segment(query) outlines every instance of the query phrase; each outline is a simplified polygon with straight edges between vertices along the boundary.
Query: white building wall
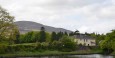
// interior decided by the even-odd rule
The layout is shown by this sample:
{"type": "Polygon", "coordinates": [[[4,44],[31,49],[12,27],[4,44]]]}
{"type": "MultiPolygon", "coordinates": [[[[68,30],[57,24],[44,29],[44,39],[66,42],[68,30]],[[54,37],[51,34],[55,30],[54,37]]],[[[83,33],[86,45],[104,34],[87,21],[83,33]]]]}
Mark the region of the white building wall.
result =
{"type": "Polygon", "coordinates": [[[96,46],[96,42],[95,39],[75,39],[74,41],[78,43],[76,44],[81,44],[85,46],[96,46]]]}

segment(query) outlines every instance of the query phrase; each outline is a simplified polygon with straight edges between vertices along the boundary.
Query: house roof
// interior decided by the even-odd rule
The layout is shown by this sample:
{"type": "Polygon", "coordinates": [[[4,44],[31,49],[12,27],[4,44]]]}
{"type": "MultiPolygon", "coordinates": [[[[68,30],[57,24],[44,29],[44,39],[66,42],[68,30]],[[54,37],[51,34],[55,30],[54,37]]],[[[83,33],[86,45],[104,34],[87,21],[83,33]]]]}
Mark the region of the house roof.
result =
{"type": "Polygon", "coordinates": [[[84,34],[80,34],[78,35],[74,35],[74,38],[79,39],[95,39],[95,38],[84,34]]]}

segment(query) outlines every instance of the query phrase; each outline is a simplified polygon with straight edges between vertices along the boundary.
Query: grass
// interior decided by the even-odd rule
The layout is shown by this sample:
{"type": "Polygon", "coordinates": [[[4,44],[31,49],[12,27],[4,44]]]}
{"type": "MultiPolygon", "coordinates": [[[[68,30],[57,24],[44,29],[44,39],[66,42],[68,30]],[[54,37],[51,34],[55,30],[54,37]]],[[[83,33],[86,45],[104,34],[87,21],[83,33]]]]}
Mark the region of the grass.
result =
{"type": "MultiPolygon", "coordinates": [[[[37,56],[47,56],[60,55],[78,55],[91,54],[99,54],[100,52],[100,55],[102,51],[101,50],[96,48],[97,49],[89,50],[81,50],[70,52],[66,52],[56,51],[44,50],[29,52],[31,51],[21,51],[12,53],[0,54],[1,57],[14,57],[23,56],[21,57],[32,56],[30,57],[34,56],[32,57],[37,56]]],[[[12,44],[12,46],[21,45],[37,45],[37,43],[24,43],[20,44],[12,44]]]]}
{"type": "Polygon", "coordinates": [[[39,51],[31,52],[19,52],[6,54],[0,54],[1,57],[25,57],[29,56],[27,57],[31,56],[29,57],[42,56],[53,56],[56,55],[54,56],[59,55],[80,55],[89,54],[93,54],[98,53],[93,51],[94,52],[91,51],[87,51],[83,50],[79,51],[67,52],[53,51],[49,51],[48,49],[47,51],[37,52],[39,51]]]}

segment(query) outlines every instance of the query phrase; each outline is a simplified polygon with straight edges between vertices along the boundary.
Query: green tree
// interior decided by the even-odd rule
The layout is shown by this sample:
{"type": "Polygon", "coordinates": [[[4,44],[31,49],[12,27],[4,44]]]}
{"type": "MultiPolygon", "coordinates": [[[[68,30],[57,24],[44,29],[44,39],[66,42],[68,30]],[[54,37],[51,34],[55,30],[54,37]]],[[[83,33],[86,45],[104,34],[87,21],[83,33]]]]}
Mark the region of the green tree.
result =
{"type": "Polygon", "coordinates": [[[12,29],[14,30],[8,35],[10,36],[6,38],[9,43],[9,44],[18,43],[19,43],[19,39],[20,35],[19,30],[16,28],[12,29]]]}
{"type": "Polygon", "coordinates": [[[26,42],[25,39],[25,34],[20,34],[19,41],[21,43],[25,43],[26,42]]]}
{"type": "Polygon", "coordinates": [[[45,31],[45,28],[43,27],[41,27],[41,31],[45,31]]]}
{"type": "Polygon", "coordinates": [[[67,32],[63,33],[67,36],[68,36],[68,33],[67,32]]]}
{"type": "Polygon", "coordinates": [[[39,41],[41,42],[45,42],[46,40],[46,34],[45,29],[46,28],[42,27],[41,26],[40,37],[39,41]]]}
{"type": "Polygon", "coordinates": [[[69,36],[73,36],[74,34],[72,31],[70,34],[69,32],[69,36]]]}
{"type": "Polygon", "coordinates": [[[63,32],[62,33],[61,31],[57,33],[57,40],[61,39],[63,36],[64,35],[63,32]]]}
{"type": "Polygon", "coordinates": [[[77,43],[76,43],[72,40],[73,39],[67,36],[63,36],[60,40],[62,48],[61,50],[64,51],[73,51],[77,49],[77,43]]]}
{"type": "Polygon", "coordinates": [[[115,51],[115,30],[111,30],[113,31],[111,33],[107,33],[107,34],[104,40],[102,42],[101,40],[100,46],[103,50],[105,53],[109,53],[113,52],[114,49],[115,51]]]}
{"type": "Polygon", "coordinates": [[[34,43],[35,42],[39,42],[40,36],[40,32],[36,32],[38,31],[34,32],[32,38],[34,43]]]}
{"type": "Polygon", "coordinates": [[[27,43],[29,43],[33,42],[33,38],[31,37],[33,37],[33,33],[35,32],[32,31],[27,33],[26,33],[24,37],[24,41],[27,43]]]}
{"type": "Polygon", "coordinates": [[[1,7],[0,8],[0,40],[2,40],[4,38],[10,38],[10,34],[11,36],[14,31],[13,29],[15,28],[14,21],[14,17],[9,14],[6,10],[1,7]]]}
{"type": "Polygon", "coordinates": [[[52,41],[54,42],[50,43],[50,45],[49,45],[51,50],[61,50],[62,49],[61,46],[62,48],[61,43],[60,41],[52,41]]]}
{"type": "Polygon", "coordinates": [[[46,41],[47,43],[51,42],[51,34],[47,32],[46,33],[46,41]]]}
{"type": "Polygon", "coordinates": [[[57,36],[56,32],[52,32],[51,37],[51,41],[57,40],[57,36]]]}

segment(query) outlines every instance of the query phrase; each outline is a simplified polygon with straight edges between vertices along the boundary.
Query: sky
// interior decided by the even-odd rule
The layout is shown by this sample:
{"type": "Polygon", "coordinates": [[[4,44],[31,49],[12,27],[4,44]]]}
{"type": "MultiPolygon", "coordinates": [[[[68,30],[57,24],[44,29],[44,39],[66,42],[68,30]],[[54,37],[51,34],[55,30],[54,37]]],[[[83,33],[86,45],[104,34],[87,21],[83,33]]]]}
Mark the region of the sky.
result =
{"type": "Polygon", "coordinates": [[[79,30],[81,34],[82,33],[86,32],[90,33],[94,32],[99,33],[105,33],[109,32],[113,29],[115,29],[115,0],[0,0],[0,4],[2,8],[4,8],[13,16],[14,16],[16,21],[23,21],[21,20],[28,21],[32,21],[46,25],[60,28],[63,28],[74,31],[77,30],[79,30]]]}

